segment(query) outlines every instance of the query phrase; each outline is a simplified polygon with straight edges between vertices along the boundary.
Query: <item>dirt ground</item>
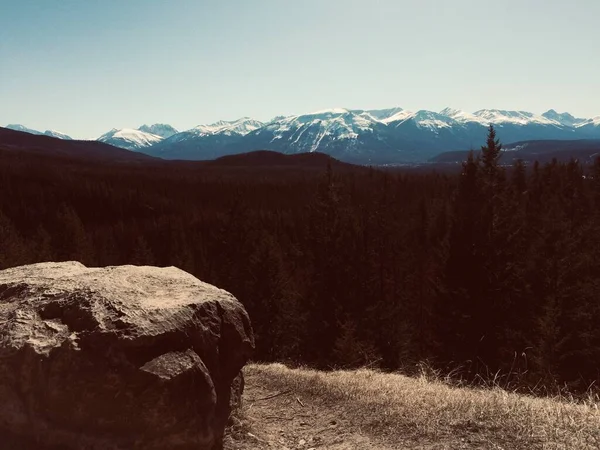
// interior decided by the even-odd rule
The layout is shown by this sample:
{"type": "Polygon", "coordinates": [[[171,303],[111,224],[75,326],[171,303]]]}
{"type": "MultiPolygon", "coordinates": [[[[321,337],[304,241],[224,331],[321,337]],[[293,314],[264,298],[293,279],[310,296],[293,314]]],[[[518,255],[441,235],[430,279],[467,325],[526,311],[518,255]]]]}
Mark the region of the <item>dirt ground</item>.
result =
{"type": "Polygon", "coordinates": [[[338,410],[324,409],[313,399],[307,399],[293,392],[277,391],[263,385],[251,373],[246,375],[242,423],[236,422],[229,431],[225,444],[225,450],[274,449],[288,450],[295,449],[309,450],[314,449],[389,449],[352,424],[344,420],[342,407],[338,410]]]}
{"type": "Polygon", "coordinates": [[[403,449],[428,450],[453,450],[494,447],[474,447],[468,438],[457,436],[449,442],[426,443],[409,440],[404,441],[401,436],[396,436],[393,443],[387,438],[379,437],[367,429],[345,417],[343,404],[332,408],[318,398],[312,398],[305,394],[288,389],[281,390],[281,386],[270,386],[268,380],[261,377],[260,374],[250,369],[245,371],[246,382],[242,410],[233,420],[233,424],[227,431],[225,442],[225,450],[259,450],[263,449],[298,450],[325,449],[338,450],[371,449],[376,450],[403,449]]]}

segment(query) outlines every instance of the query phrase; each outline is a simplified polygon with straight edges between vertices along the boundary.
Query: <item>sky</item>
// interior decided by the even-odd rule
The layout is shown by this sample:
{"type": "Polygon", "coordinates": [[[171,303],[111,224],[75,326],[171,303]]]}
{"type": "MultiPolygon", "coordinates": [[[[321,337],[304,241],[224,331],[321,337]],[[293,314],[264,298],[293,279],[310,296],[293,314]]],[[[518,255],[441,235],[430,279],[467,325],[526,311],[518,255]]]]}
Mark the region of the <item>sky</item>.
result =
{"type": "Polygon", "coordinates": [[[168,123],[181,130],[203,124],[249,116],[265,122],[278,115],[300,114],[331,108],[369,109],[397,107],[438,111],[448,106],[472,112],[486,108],[524,110],[540,113],[552,108],[582,117],[600,116],[600,0],[93,0],[0,0],[0,125],[19,123],[38,130],[55,129],[79,138],[95,138],[113,128],[136,128],[143,124],[168,123]]]}

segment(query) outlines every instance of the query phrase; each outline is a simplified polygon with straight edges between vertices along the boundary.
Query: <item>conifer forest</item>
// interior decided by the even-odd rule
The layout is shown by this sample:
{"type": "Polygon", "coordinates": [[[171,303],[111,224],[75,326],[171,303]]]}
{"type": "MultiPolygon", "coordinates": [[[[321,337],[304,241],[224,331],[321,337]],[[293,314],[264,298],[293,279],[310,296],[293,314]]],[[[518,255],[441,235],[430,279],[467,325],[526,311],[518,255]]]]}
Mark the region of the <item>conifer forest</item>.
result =
{"type": "Polygon", "coordinates": [[[327,369],[365,366],[412,373],[424,364],[443,373],[471,380],[501,380],[507,386],[544,386],[549,390],[565,387],[573,392],[584,392],[600,379],[600,159],[592,166],[583,166],[575,160],[565,163],[500,165],[501,145],[492,127],[480,156],[471,155],[455,173],[397,170],[330,164],[314,169],[287,167],[236,167],[177,162],[96,163],[6,151],[0,154],[0,269],[43,261],[77,260],[88,266],[135,265],[176,266],[235,295],[247,308],[255,330],[257,361],[281,361],[327,369]]]}

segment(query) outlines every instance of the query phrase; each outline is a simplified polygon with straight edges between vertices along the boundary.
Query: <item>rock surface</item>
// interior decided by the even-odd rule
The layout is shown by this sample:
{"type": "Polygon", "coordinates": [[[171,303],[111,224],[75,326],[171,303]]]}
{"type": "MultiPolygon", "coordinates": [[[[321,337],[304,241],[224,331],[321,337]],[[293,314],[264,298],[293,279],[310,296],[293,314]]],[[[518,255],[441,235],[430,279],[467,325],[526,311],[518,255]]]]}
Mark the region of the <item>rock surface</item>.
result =
{"type": "Polygon", "coordinates": [[[232,385],[241,386],[238,375],[251,354],[254,343],[249,319],[242,305],[230,294],[175,268],[122,266],[102,268],[88,268],[75,262],[37,264],[0,271],[0,442],[12,442],[12,449],[193,449],[219,449],[222,444],[223,431],[229,415],[232,392],[232,385]]]}

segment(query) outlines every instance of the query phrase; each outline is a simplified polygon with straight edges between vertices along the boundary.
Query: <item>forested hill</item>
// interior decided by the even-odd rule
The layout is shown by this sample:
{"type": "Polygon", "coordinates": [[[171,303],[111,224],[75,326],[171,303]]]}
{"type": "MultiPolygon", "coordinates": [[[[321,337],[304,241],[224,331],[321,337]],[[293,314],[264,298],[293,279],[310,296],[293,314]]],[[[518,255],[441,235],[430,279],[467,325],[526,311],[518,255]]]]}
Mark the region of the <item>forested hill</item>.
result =
{"type": "Polygon", "coordinates": [[[498,162],[498,155],[488,152],[465,163],[461,175],[381,172],[371,169],[343,170],[331,163],[311,169],[255,167],[243,169],[222,165],[175,163],[97,164],[93,161],[46,158],[13,151],[0,151],[0,268],[42,261],[77,260],[89,266],[132,264],[174,265],[235,294],[247,306],[257,336],[257,360],[302,362],[318,367],[353,367],[367,363],[387,369],[410,370],[425,359],[438,369],[478,380],[493,376],[511,386],[517,384],[556,386],[567,383],[568,388],[584,390],[598,377],[600,354],[600,161],[587,172],[576,162],[535,165],[528,171],[519,163],[508,173],[498,162]]]}
{"type": "Polygon", "coordinates": [[[191,161],[171,160],[167,161],[134,151],[127,150],[97,141],[87,141],[65,140],[53,137],[28,133],[0,127],[0,152],[4,153],[6,157],[10,157],[7,152],[12,152],[20,157],[37,159],[41,158],[59,159],[64,163],[68,164],[73,162],[144,163],[163,167],[167,170],[185,170],[232,168],[252,170],[256,168],[262,168],[267,170],[288,169],[294,169],[323,170],[329,165],[339,170],[355,171],[361,169],[357,166],[342,162],[328,155],[317,152],[288,155],[272,151],[258,150],[247,153],[225,156],[213,160],[201,161],[191,161]]]}
{"type": "Polygon", "coordinates": [[[329,165],[338,169],[359,170],[359,166],[354,165],[342,162],[326,154],[317,152],[288,155],[274,151],[262,150],[258,150],[252,152],[234,155],[225,156],[209,161],[196,163],[212,167],[255,167],[272,168],[281,167],[304,168],[318,168],[322,169],[329,165]]]}
{"type": "MultiPolygon", "coordinates": [[[[600,156],[600,140],[596,139],[581,140],[545,140],[525,141],[517,142],[506,145],[501,157],[502,164],[511,164],[520,159],[527,162],[533,163],[534,161],[543,162],[550,162],[554,159],[563,162],[567,162],[573,158],[577,159],[583,164],[592,164],[597,156],[600,156]]],[[[467,159],[470,150],[445,152],[431,159],[431,162],[438,163],[459,163],[467,159]]],[[[481,150],[476,150],[475,153],[479,154],[481,150]]]]}
{"type": "Polygon", "coordinates": [[[0,127],[0,150],[33,154],[44,157],[79,159],[90,161],[128,162],[149,161],[157,159],[150,156],[126,150],[96,141],[87,141],[65,140],[43,135],[37,135],[0,127]]]}

